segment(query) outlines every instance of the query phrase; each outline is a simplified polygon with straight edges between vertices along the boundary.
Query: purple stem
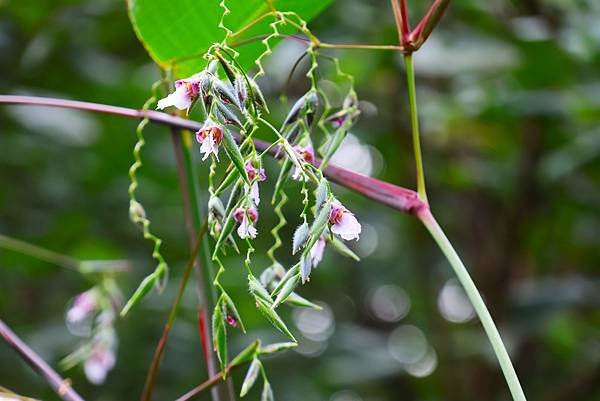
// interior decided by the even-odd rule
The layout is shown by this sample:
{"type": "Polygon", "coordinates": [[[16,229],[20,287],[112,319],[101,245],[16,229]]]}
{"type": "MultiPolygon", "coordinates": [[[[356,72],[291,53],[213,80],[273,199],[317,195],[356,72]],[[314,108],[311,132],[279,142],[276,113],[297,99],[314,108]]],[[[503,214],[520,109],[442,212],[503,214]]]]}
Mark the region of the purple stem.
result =
{"type": "MultiPolygon", "coordinates": [[[[363,195],[368,198],[405,213],[415,215],[428,207],[427,203],[422,201],[415,191],[353,172],[344,168],[333,165],[329,165],[323,172],[331,181],[363,195]]],[[[0,104],[33,105],[76,109],[120,116],[137,119],[147,118],[151,121],[173,127],[195,131],[199,130],[203,124],[157,111],[146,111],[95,103],[43,97],[27,96],[0,95],[0,104]]],[[[271,144],[265,141],[254,140],[256,148],[261,151],[267,149],[271,144]]],[[[273,156],[277,152],[274,147],[270,152],[273,156]]]]}
{"type": "Polygon", "coordinates": [[[26,344],[0,319],[0,337],[14,350],[18,353],[25,362],[41,376],[45,379],[55,392],[65,401],[84,401],[82,397],[71,387],[70,380],[65,380],[56,372],[38,355],[26,344]]]}

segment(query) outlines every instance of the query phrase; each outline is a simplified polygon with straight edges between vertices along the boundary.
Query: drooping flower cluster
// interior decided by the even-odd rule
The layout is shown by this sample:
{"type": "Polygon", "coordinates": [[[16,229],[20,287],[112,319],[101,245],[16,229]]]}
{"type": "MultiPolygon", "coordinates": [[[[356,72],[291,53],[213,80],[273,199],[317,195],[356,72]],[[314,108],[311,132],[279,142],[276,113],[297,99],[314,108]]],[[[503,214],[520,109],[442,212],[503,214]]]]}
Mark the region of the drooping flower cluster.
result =
{"type": "Polygon", "coordinates": [[[114,327],[116,315],[116,308],[120,301],[120,295],[113,285],[106,287],[104,283],[76,296],[65,314],[65,320],[68,328],[71,333],[84,339],[78,349],[64,359],[62,363],[66,369],[82,363],[85,375],[90,383],[98,385],[103,384],[109,372],[116,364],[116,352],[118,343],[114,327]]]}
{"type": "Polygon", "coordinates": [[[252,273],[250,256],[254,250],[250,241],[244,263],[248,273],[248,285],[257,307],[277,329],[295,341],[294,337],[276,312],[276,308],[284,302],[304,307],[320,308],[295,292],[297,285],[308,281],[312,269],[318,266],[328,245],[346,255],[357,259],[353,252],[343,244],[343,240],[358,240],[362,228],[355,215],[335,199],[325,178],[322,169],[341,144],[348,130],[358,115],[357,99],[351,88],[341,109],[334,112],[324,92],[313,83],[311,89],[293,104],[279,130],[260,117],[267,107],[256,82],[239,69],[236,63],[228,63],[218,48],[212,48],[214,52],[206,56],[213,59],[204,71],[178,82],[174,92],[159,102],[159,108],[172,106],[189,111],[196,103],[201,107],[204,123],[196,134],[203,160],[211,159],[208,211],[209,232],[216,241],[211,257],[221,267],[214,281],[220,293],[212,315],[213,345],[222,367],[226,367],[227,359],[224,333],[231,327],[245,328],[231,298],[218,280],[225,266],[219,258],[228,246],[239,252],[238,239],[249,241],[257,237],[261,185],[267,178],[260,152],[251,135],[260,128],[266,128],[276,134],[277,142],[267,149],[283,159],[273,193],[272,203],[279,202],[274,208],[280,222],[272,231],[276,243],[267,253],[273,264],[262,272],[258,281],[252,273]],[[303,222],[294,233],[292,254],[299,254],[299,261],[287,270],[275,259],[274,252],[281,244],[278,231],[286,222],[281,210],[287,199],[283,187],[287,180],[297,181],[302,187],[303,209],[299,216],[303,222]],[[219,158],[219,151],[222,147],[230,163],[225,168],[219,158]],[[322,130],[325,134],[318,146],[313,145],[313,136],[322,130]],[[315,185],[315,203],[310,202],[310,185],[315,185]],[[218,65],[220,65],[226,79],[219,78],[218,65]],[[219,180],[215,177],[224,169],[224,174],[219,180]]]}

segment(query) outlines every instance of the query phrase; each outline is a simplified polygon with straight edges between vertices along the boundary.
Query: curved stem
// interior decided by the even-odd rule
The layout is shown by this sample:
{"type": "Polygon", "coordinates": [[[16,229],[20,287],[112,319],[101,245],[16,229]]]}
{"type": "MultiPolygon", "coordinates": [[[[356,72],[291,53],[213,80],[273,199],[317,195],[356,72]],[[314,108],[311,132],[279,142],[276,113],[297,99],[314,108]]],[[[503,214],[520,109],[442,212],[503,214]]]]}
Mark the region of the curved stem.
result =
{"type": "Polygon", "coordinates": [[[426,227],[452,267],[466,294],[471,302],[487,335],[506,380],[514,401],[527,401],[512,363],[496,326],[477,288],[463,263],[450,242],[428,208],[424,208],[416,215],[426,227]]]}
{"type": "Polygon", "coordinates": [[[20,355],[22,359],[36,371],[39,375],[43,377],[57,394],[65,401],[84,401],[82,397],[72,388],[69,379],[64,379],[55,371],[38,355],[26,344],[0,319],[0,337],[12,348],[20,355]]]}
{"type": "Polygon", "coordinates": [[[412,54],[405,55],[406,72],[409,96],[411,122],[412,130],[412,137],[415,160],[417,180],[417,191],[423,201],[427,202],[427,198],[421,150],[420,141],[419,124],[417,107],[416,96],[415,78],[412,54]]]}
{"type": "MultiPolygon", "coordinates": [[[[353,172],[334,165],[330,164],[322,171],[331,181],[357,192],[370,199],[405,213],[414,214],[425,204],[419,197],[415,191],[353,172]]],[[[196,131],[203,127],[200,123],[160,112],[139,110],[103,104],[54,98],[26,96],[0,95],[0,104],[29,105],[36,105],[74,109],[121,116],[136,119],[148,118],[152,122],[163,124],[168,126],[196,131]]],[[[254,144],[257,150],[263,151],[270,146],[270,142],[254,139],[254,144]]],[[[269,152],[273,157],[277,153],[276,148],[272,148],[269,152]]],[[[242,138],[238,135],[234,135],[238,141],[242,138]]],[[[316,159],[315,164],[319,165],[320,161],[316,159]]]]}

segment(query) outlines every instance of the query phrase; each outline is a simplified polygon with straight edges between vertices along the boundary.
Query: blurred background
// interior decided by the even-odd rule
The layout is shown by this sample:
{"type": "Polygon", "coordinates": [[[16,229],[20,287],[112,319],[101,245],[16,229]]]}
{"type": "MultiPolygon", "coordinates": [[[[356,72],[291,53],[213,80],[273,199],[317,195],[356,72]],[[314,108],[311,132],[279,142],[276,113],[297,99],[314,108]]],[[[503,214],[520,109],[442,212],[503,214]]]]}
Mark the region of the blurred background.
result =
{"type": "MultiPolygon", "coordinates": [[[[454,0],[433,36],[415,57],[425,167],[432,208],[473,275],[501,331],[530,401],[600,401],[600,212],[600,3],[593,0],[548,0],[498,1],[454,0]]],[[[297,349],[264,361],[278,400],[294,401],[477,400],[510,400],[509,393],[482,329],[448,265],[423,227],[415,220],[336,186],[334,190],[364,225],[361,240],[350,245],[363,258],[359,264],[329,251],[301,294],[323,306],[322,312],[284,307],[283,315],[301,343],[297,349]]],[[[0,106],[0,233],[83,260],[129,259],[131,270],[113,276],[126,297],[154,267],[150,245],[128,218],[127,175],[135,139],[135,121],[68,110],[32,107],[0,106]]],[[[0,0],[0,93],[44,95],[134,107],[142,106],[159,74],[131,29],[123,1],[105,0],[0,0]]],[[[140,396],[146,371],[189,254],[170,136],[164,126],[147,127],[139,194],[156,232],[164,239],[163,250],[173,272],[164,295],[152,294],[116,325],[118,348],[116,365],[101,387],[88,383],[80,366],[64,372],[88,400],[131,400],[140,396]]],[[[331,51],[340,58],[344,69],[355,75],[363,114],[334,161],[338,164],[400,185],[415,187],[407,96],[401,56],[394,52],[331,51]]],[[[94,278],[0,248],[0,317],[55,367],[80,341],[65,326],[65,313],[75,295],[92,287],[94,278]]],[[[345,0],[337,2],[311,23],[315,34],[324,41],[339,43],[397,43],[397,36],[388,2],[381,0],[345,0]]],[[[197,330],[195,292],[191,285],[169,342],[158,380],[155,399],[172,400],[206,378],[197,330]]],[[[247,292],[240,258],[231,256],[226,281],[250,332],[230,335],[230,349],[239,350],[256,335],[267,342],[284,341],[256,310],[247,292]]],[[[23,395],[48,400],[58,398],[4,343],[0,347],[0,385],[23,395]]],[[[261,82],[267,96],[277,102],[299,49],[297,42],[285,42],[267,63],[270,78],[261,82]]],[[[297,185],[289,184],[286,211],[291,223],[282,233],[288,244],[279,253],[281,260],[290,263],[289,244],[300,205],[297,185]]],[[[267,201],[273,181],[266,181],[259,231],[265,233],[276,223],[267,201]]],[[[268,266],[264,253],[273,240],[265,234],[257,239],[256,272],[268,266]]],[[[286,95],[292,100],[306,89],[302,74],[296,74],[286,95]]],[[[411,1],[412,16],[422,15],[427,2],[411,1]]],[[[273,119],[284,117],[284,106],[273,109],[273,119]]],[[[233,374],[238,392],[244,371],[233,374]]],[[[259,399],[259,387],[247,399],[259,399]]]]}

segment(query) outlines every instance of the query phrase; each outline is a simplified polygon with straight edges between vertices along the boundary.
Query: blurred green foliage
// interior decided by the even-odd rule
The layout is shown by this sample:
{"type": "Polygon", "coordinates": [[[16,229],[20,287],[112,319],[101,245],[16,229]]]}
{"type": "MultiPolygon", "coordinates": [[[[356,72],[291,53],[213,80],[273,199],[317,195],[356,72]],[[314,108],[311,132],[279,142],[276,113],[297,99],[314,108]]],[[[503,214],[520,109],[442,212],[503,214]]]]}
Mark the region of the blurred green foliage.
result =
{"type": "MultiPolygon", "coordinates": [[[[600,400],[599,285],[600,205],[600,6],[597,1],[526,0],[522,2],[459,0],[452,2],[441,25],[415,57],[425,165],[432,206],[478,283],[504,335],[529,400],[600,400]]],[[[363,222],[364,233],[354,249],[363,259],[357,264],[330,251],[301,293],[325,306],[323,313],[304,311],[282,312],[300,341],[299,349],[264,361],[278,400],[376,401],[381,400],[509,400],[509,396],[484,335],[454,281],[448,265],[418,222],[337,187],[339,197],[363,222]]],[[[135,134],[136,121],[48,108],[1,106],[0,111],[0,232],[81,259],[130,259],[133,270],[117,277],[124,293],[128,295],[154,266],[149,245],[128,218],[127,176],[135,134]]],[[[158,72],[132,31],[124,2],[109,0],[0,1],[0,93],[46,95],[138,107],[147,99],[158,72]]],[[[188,252],[170,135],[164,127],[148,126],[139,194],[155,229],[165,240],[164,253],[172,268],[171,281],[163,296],[151,295],[117,326],[120,343],[117,365],[101,388],[88,384],[79,368],[66,372],[88,400],[121,400],[139,397],[149,362],[174,296],[188,252]]],[[[414,186],[406,88],[401,57],[393,52],[339,51],[344,69],[355,75],[364,115],[334,162],[401,185],[414,186]]],[[[82,276],[16,253],[0,250],[0,316],[53,366],[77,345],[62,321],[70,299],[91,286],[82,276]]],[[[345,0],[337,2],[311,24],[320,39],[336,43],[396,43],[397,37],[388,3],[380,0],[345,0]]],[[[197,331],[195,289],[190,285],[168,346],[157,384],[156,399],[172,399],[206,378],[197,331]]],[[[302,47],[294,42],[284,42],[267,63],[267,78],[260,83],[273,102],[284,91],[291,102],[307,88],[301,72],[286,86],[287,75],[302,47]]],[[[229,286],[251,335],[270,341],[281,340],[255,308],[246,290],[241,259],[231,254],[224,283],[229,286]]],[[[0,384],[24,395],[51,400],[57,396],[4,344],[0,348],[0,384]]],[[[275,223],[267,204],[269,189],[262,210],[254,269],[268,266],[264,252],[272,241],[266,233],[275,223]]],[[[282,236],[290,241],[280,257],[290,263],[289,249],[300,199],[293,198],[286,207],[290,222],[282,236]]],[[[231,351],[241,350],[253,337],[231,336],[231,351]]],[[[425,11],[425,1],[409,3],[414,17],[425,11]]],[[[284,105],[273,108],[274,119],[284,117],[284,105]]],[[[245,372],[234,373],[238,389],[245,372]]],[[[258,398],[257,388],[248,397],[258,398]]]]}

